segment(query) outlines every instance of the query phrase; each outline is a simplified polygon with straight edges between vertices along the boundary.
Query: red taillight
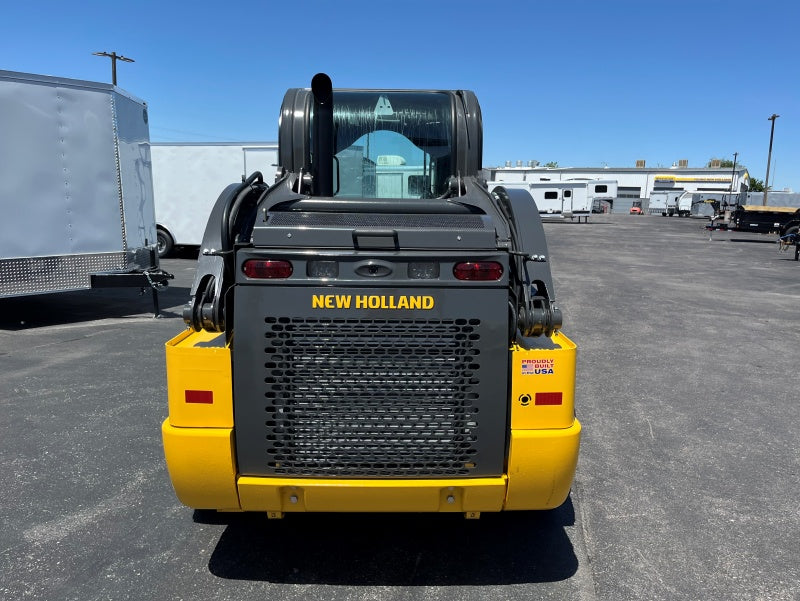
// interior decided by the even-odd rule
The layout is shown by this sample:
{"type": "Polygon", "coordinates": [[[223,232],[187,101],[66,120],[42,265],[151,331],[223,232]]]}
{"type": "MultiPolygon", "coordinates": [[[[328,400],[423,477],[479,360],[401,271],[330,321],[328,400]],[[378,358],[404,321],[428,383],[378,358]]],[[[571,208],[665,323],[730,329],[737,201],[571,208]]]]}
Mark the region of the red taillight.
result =
{"type": "Polygon", "coordinates": [[[290,277],[293,272],[293,267],[291,263],[287,261],[277,260],[267,260],[251,259],[244,262],[242,269],[245,275],[250,278],[261,279],[284,279],[290,277]]]}
{"type": "Polygon", "coordinates": [[[458,280],[477,281],[495,281],[500,280],[503,274],[503,268],[501,264],[496,262],[463,262],[455,265],[453,271],[454,275],[458,280]]]}
{"type": "Polygon", "coordinates": [[[204,404],[213,404],[213,392],[204,390],[185,390],[185,403],[204,404]]]}

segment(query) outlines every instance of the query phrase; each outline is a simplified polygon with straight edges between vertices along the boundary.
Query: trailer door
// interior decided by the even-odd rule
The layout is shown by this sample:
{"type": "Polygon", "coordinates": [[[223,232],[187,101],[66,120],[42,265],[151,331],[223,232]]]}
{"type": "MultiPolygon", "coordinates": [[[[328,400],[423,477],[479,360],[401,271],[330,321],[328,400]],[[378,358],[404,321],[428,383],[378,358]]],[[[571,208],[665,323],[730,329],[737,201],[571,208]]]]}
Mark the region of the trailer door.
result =
{"type": "Polygon", "coordinates": [[[571,214],[573,210],[573,193],[572,189],[564,189],[562,195],[562,206],[561,210],[562,214],[571,214]]]}

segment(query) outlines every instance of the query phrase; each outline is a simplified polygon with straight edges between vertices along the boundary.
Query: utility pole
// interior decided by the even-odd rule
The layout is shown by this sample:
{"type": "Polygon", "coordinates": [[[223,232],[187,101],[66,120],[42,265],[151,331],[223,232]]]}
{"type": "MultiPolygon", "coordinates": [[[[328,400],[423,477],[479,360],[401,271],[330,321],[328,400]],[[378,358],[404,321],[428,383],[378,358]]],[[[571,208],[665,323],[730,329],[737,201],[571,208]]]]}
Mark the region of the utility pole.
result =
{"type": "Polygon", "coordinates": [[[769,146],[767,166],[766,177],[764,185],[764,193],[762,206],[767,206],[768,193],[769,189],[769,179],[770,165],[773,142],[774,131],[775,121],[780,115],[774,114],[767,119],[772,122],[771,127],[770,141],[769,146]]]}
{"type": "Polygon", "coordinates": [[[117,85],[116,62],[118,60],[125,62],[135,62],[134,60],[120,55],[117,55],[115,51],[110,53],[106,52],[94,52],[93,55],[98,56],[102,56],[111,58],[112,68],[112,83],[115,87],[117,85]]]}
{"type": "MultiPolygon", "coordinates": [[[[730,192],[729,196],[729,200],[732,200],[733,192],[733,187],[736,170],[736,165],[738,156],[738,152],[735,152],[734,155],[731,180],[729,191],[730,192]]],[[[729,202],[728,204],[734,204],[729,202]]]]}

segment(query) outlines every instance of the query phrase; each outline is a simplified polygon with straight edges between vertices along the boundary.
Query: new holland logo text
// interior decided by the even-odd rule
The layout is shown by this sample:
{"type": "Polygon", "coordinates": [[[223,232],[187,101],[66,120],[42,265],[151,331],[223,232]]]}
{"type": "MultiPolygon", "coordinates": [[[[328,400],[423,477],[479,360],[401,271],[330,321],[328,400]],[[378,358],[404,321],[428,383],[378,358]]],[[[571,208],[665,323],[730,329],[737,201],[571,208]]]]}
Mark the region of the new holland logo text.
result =
{"type": "Polygon", "coordinates": [[[522,359],[521,373],[525,375],[554,374],[554,359],[522,359]]]}
{"type": "Polygon", "coordinates": [[[395,310],[431,310],[435,305],[434,297],[423,295],[401,295],[397,296],[377,295],[312,295],[312,309],[372,309],[395,310]]]}

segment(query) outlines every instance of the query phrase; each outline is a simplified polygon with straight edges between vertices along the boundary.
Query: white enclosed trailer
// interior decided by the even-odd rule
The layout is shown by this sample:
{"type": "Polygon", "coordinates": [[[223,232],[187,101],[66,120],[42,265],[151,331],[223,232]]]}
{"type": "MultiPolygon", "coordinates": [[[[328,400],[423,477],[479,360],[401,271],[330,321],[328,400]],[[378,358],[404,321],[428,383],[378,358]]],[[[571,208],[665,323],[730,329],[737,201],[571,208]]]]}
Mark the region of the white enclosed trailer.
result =
{"type": "Polygon", "coordinates": [[[228,142],[222,143],[152,143],[153,180],[159,256],[167,256],[176,245],[200,245],[209,216],[220,192],[230,184],[239,182],[256,171],[261,171],[265,182],[272,183],[275,178],[277,159],[277,143],[256,143],[228,142]]]}
{"type": "Polygon", "coordinates": [[[648,213],[652,215],[657,214],[664,216],[669,216],[678,215],[678,200],[683,194],[684,190],[655,190],[650,194],[648,209],[648,213]]]}
{"type": "Polygon", "coordinates": [[[0,205],[4,217],[0,221],[0,297],[58,292],[105,286],[152,286],[161,286],[167,278],[158,265],[146,102],[108,84],[0,70],[0,205]]]}
{"type": "Polygon", "coordinates": [[[677,215],[681,217],[690,216],[693,203],[694,194],[689,192],[685,192],[676,199],[676,205],[677,215]]]}

